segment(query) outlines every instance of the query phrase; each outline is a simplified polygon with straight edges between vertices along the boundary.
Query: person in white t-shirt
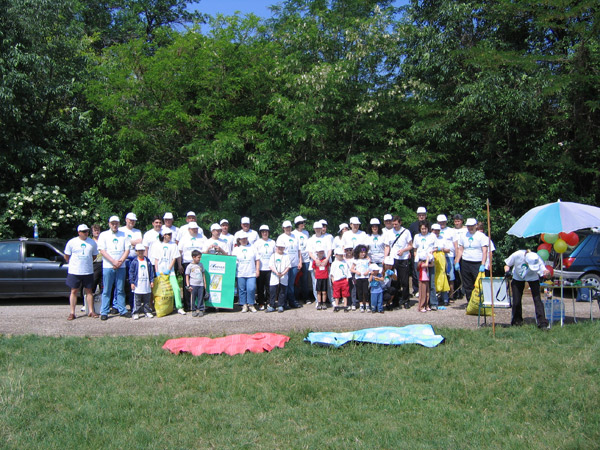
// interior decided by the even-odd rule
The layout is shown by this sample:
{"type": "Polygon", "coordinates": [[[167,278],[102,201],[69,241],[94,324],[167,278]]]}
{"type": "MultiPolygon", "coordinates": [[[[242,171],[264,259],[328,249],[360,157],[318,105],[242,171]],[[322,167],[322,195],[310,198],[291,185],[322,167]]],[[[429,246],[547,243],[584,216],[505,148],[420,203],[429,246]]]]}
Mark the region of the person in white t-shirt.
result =
{"type": "Polygon", "coordinates": [[[123,317],[130,318],[132,314],[126,309],[125,302],[125,290],[124,286],[126,275],[125,262],[129,254],[130,248],[130,242],[127,238],[124,232],[119,230],[119,226],[120,222],[118,216],[111,216],[109,220],[109,230],[102,232],[98,239],[98,249],[102,255],[103,259],[103,285],[101,315],[101,320],[107,320],[110,307],[113,286],[115,287],[117,296],[115,306],[119,314],[123,317]]]}
{"type": "Polygon", "coordinates": [[[332,248],[335,252],[335,249],[340,248],[344,251],[344,245],[342,241],[342,238],[344,234],[350,230],[349,224],[345,223],[341,223],[339,227],[338,235],[333,239],[332,248]]]}
{"type": "Polygon", "coordinates": [[[250,225],[250,221],[249,217],[241,217],[241,227],[242,229],[235,233],[234,237],[236,241],[242,234],[243,231],[246,235],[249,244],[254,244],[259,238],[257,231],[251,229],[250,225]]]}
{"type": "Polygon", "coordinates": [[[172,213],[170,212],[166,212],[163,217],[163,220],[164,224],[162,228],[167,228],[171,229],[173,238],[172,242],[175,243],[179,230],[174,224],[173,226],[174,217],[172,213]]]}
{"type": "Polygon", "coordinates": [[[449,250],[446,254],[446,271],[450,288],[449,299],[452,299],[454,291],[455,272],[454,267],[454,262],[456,242],[457,236],[454,229],[447,226],[447,217],[443,214],[437,215],[437,222],[440,226],[440,232],[439,234],[445,241],[449,250]]]}
{"type": "Polygon", "coordinates": [[[487,259],[488,245],[488,239],[480,232],[476,230],[477,221],[473,218],[469,218],[466,223],[467,229],[467,233],[460,236],[458,243],[458,252],[455,258],[455,270],[460,270],[463,287],[468,303],[470,300],[478,273],[485,273],[485,264],[487,259]]]}
{"type": "Polygon", "coordinates": [[[143,244],[137,244],[135,248],[137,256],[131,263],[129,269],[129,278],[131,285],[131,289],[134,294],[134,305],[132,309],[132,316],[134,320],[139,320],[139,313],[145,313],[146,317],[151,318],[153,317],[150,306],[152,289],[154,285],[154,269],[149,259],[145,256],[146,248],[143,244]]]}
{"type": "MultiPolygon", "coordinates": [[[[186,215],[186,224],[179,228],[178,233],[176,237],[176,242],[178,245],[181,240],[190,233],[189,229],[192,222],[198,225],[196,219],[196,215],[194,211],[189,211],[186,215]]],[[[198,234],[201,239],[205,239],[205,237],[202,228],[198,226],[197,231],[198,229],[198,234]]]]}
{"type": "Polygon", "coordinates": [[[286,300],[287,286],[289,282],[289,271],[291,267],[289,256],[285,254],[286,240],[281,236],[277,239],[275,252],[271,255],[269,263],[270,273],[270,304],[266,312],[274,312],[277,303],[277,310],[282,314],[286,308],[286,300]]]}
{"type": "MultiPolygon", "coordinates": [[[[458,253],[458,242],[463,235],[467,233],[467,229],[464,225],[464,217],[460,214],[455,214],[453,217],[454,229],[454,240],[455,246],[454,250],[455,266],[456,260],[456,256],[458,253]]],[[[455,277],[455,286],[460,286],[455,288],[454,293],[452,297],[454,300],[458,299],[462,299],[464,294],[464,290],[460,271],[455,270],[454,269],[455,277]]]]}
{"type": "Polygon", "coordinates": [[[143,244],[146,250],[146,256],[153,262],[153,257],[151,251],[153,244],[160,243],[160,235],[163,225],[162,219],[158,216],[154,216],[152,223],[153,228],[147,231],[143,236],[142,244],[143,244]]]}
{"type": "Polygon", "coordinates": [[[68,241],[64,251],[66,261],[69,265],[66,283],[71,290],[70,295],[70,314],[66,320],[74,320],[78,293],[83,285],[87,304],[89,311],[88,316],[94,318],[98,317],[93,308],[93,296],[92,289],[94,282],[94,274],[93,264],[95,256],[98,255],[98,249],[95,241],[89,237],[89,229],[86,224],[82,224],[77,227],[78,236],[68,241]]]}
{"type": "MultiPolygon", "coordinates": [[[[323,235],[323,228],[322,221],[318,221],[313,224],[313,227],[315,234],[309,238],[307,245],[307,250],[312,261],[319,267],[325,266],[318,257],[316,249],[321,248],[325,252],[326,260],[330,262],[333,251],[331,244],[333,242],[323,235]]],[[[316,280],[314,273],[313,263],[309,264],[309,273],[311,274],[313,295],[317,299],[316,280]]],[[[331,287],[330,281],[328,281],[328,295],[330,295],[331,287]]]]}
{"type": "MultiPolygon", "coordinates": [[[[196,222],[189,222],[187,232],[180,233],[181,239],[177,245],[182,256],[182,265],[181,272],[184,273],[188,265],[193,261],[192,252],[194,250],[202,251],[205,241],[205,237],[199,233],[200,228],[196,222]]],[[[183,289],[183,311],[187,310],[191,311],[191,296],[189,291],[183,289]]]]}
{"type": "Polygon", "coordinates": [[[245,232],[239,234],[240,245],[233,250],[233,254],[237,259],[237,280],[239,304],[242,306],[242,313],[251,312],[256,313],[255,303],[256,283],[256,279],[259,275],[260,269],[260,261],[254,247],[248,241],[248,237],[245,232]]]}
{"type": "Polygon", "coordinates": [[[221,227],[221,233],[220,238],[227,242],[227,251],[230,256],[235,245],[236,238],[231,234],[229,232],[230,225],[227,219],[223,219],[218,223],[221,227]]]}
{"type": "Polygon", "coordinates": [[[346,248],[351,245],[353,249],[362,244],[366,246],[366,233],[359,229],[361,224],[360,220],[356,217],[350,217],[350,231],[345,232],[342,237],[342,244],[344,248],[346,248]]]}
{"type": "Polygon", "coordinates": [[[270,285],[271,271],[269,266],[271,257],[275,251],[275,241],[269,238],[270,231],[268,225],[262,224],[259,229],[260,239],[255,242],[254,246],[260,262],[260,271],[257,280],[257,301],[259,310],[264,310],[270,298],[270,285]]]}
{"type": "Polygon", "coordinates": [[[174,300],[176,309],[179,314],[185,315],[185,311],[183,307],[181,296],[181,289],[178,282],[176,274],[176,267],[181,267],[181,259],[180,252],[177,245],[173,241],[173,231],[169,228],[164,228],[161,232],[161,242],[153,247],[153,262],[156,275],[167,275],[174,294],[174,300]]]}
{"type": "Polygon", "coordinates": [[[301,300],[308,304],[312,304],[312,297],[309,291],[309,268],[311,261],[307,247],[309,237],[309,233],[305,229],[305,224],[306,220],[301,216],[296,216],[294,221],[296,229],[291,233],[297,238],[302,261],[301,273],[299,283],[299,295],[301,300]]]}
{"type": "Polygon", "coordinates": [[[368,254],[370,259],[373,263],[377,264],[382,268],[385,252],[385,240],[382,233],[380,221],[376,218],[372,218],[370,222],[370,234],[368,234],[365,243],[368,246],[369,252],[368,254]]]}
{"type": "Polygon", "coordinates": [[[133,309],[134,298],[133,293],[130,288],[129,275],[129,267],[135,256],[135,246],[143,241],[141,230],[135,228],[137,221],[136,213],[130,212],[126,216],[126,225],[119,228],[119,230],[125,233],[128,242],[130,246],[128,257],[125,264],[126,274],[125,293],[127,301],[133,309]]]}
{"type": "MultiPolygon", "coordinates": [[[[429,261],[433,261],[433,249],[436,237],[430,231],[429,222],[425,221],[421,221],[419,224],[419,233],[413,239],[413,248],[415,257],[415,261],[419,262],[424,260],[429,261]],[[421,257],[426,254],[425,260],[421,257]]],[[[435,268],[433,264],[428,264],[428,279],[430,288],[429,293],[429,304],[432,311],[437,311],[438,305],[438,300],[435,285],[435,268]]]]}
{"type": "Polygon", "coordinates": [[[409,279],[412,269],[410,266],[410,259],[412,247],[412,239],[410,231],[402,226],[402,219],[397,215],[392,218],[393,230],[387,234],[388,241],[386,243],[385,256],[394,256],[394,265],[397,275],[397,291],[399,295],[395,296],[394,303],[399,302],[397,306],[402,306],[406,309],[410,308],[410,300],[409,279]]]}
{"type": "Polygon", "coordinates": [[[294,308],[299,308],[303,306],[297,302],[295,296],[295,282],[297,273],[302,267],[301,255],[298,240],[292,233],[292,225],[290,221],[287,220],[283,222],[282,227],[284,233],[278,237],[278,243],[280,239],[286,242],[286,248],[285,252],[289,257],[291,265],[289,273],[289,282],[287,286],[286,300],[289,307],[294,308]]]}
{"type": "Polygon", "coordinates": [[[226,240],[220,238],[221,232],[221,227],[218,223],[213,223],[210,228],[211,234],[211,238],[206,241],[203,248],[202,253],[214,254],[225,255],[229,255],[228,250],[228,244],[226,240]]]}
{"type": "Polygon", "coordinates": [[[325,219],[321,219],[319,222],[321,223],[322,227],[322,234],[323,238],[329,241],[329,248],[333,249],[334,247],[333,245],[334,237],[333,235],[327,232],[328,227],[328,223],[325,219]]]}

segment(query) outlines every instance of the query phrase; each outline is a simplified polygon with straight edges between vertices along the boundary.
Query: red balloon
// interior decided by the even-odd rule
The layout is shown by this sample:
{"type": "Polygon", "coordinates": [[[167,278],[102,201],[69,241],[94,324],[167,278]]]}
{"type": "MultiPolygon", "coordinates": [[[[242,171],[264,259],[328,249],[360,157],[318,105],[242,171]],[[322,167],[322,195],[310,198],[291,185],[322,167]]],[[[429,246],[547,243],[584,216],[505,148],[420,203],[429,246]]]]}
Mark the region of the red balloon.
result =
{"type": "Polygon", "coordinates": [[[552,250],[552,245],[547,243],[542,243],[544,244],[540,244],[537,249],[538,251],[542,250],[546,250],[550,253],[552,250]]]}
{"type": "Polygon", "coordinates": [[[578,244],[579,240],[579,236],[574,232],[569,232],[571,233],[566,233],[565,237],[562,239],[570,246],[574,246],[578,244]]]}
{"type": "Polygon", "coordinates": [[[548,265],[545,266],[546,269],[549,273],[549,278],[552,278],[554,275],[554,270],[552,266],[548,265]]]}

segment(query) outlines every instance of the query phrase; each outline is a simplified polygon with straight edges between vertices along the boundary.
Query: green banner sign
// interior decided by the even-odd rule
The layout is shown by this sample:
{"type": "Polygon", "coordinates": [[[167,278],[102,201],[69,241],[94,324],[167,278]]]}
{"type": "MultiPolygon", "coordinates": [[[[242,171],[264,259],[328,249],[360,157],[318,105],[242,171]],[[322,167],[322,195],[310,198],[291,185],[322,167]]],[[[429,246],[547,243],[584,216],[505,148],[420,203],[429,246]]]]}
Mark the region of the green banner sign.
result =
{"type": "Polygon", "coordinates": [[[217,308],[224,308],[233,309],[235,281],[236,273],[236,264],[237,258],[234,256],[230,256],[203,254],[201,260],[207,274],[209,298],[205,305],[217,308]]]}

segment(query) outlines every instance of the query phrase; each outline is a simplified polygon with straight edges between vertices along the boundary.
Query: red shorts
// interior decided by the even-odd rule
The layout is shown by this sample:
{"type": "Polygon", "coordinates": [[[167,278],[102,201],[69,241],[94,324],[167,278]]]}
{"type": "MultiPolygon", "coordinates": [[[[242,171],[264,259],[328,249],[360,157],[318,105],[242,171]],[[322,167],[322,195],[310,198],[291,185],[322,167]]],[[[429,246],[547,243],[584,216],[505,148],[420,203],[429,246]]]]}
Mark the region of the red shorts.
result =
{"type": "Polygon", "coordinates": [[[334,281],[332,286],[333,290],[333,298],[338,299],[344,297],[348,298],[350,295],[349,287],[347,279],[342,279],[340,280],[334,281]]]}

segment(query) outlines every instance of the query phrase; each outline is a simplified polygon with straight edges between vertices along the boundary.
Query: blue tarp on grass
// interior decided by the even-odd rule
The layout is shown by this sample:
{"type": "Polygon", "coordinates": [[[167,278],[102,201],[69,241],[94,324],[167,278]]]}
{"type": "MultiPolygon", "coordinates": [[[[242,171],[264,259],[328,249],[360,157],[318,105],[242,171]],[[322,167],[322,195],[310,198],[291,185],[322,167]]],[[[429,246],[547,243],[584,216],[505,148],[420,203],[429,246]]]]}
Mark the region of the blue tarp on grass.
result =
{"type": "Polygon", "coordinates": [[[348,332],[339,333],[333,332],[311,332],[303,341],[326,346],[333,346],[337,348],[351,341],[366,343],[389,345],[418,344],[431,348],[436,346],[444,341],[444,337],[440,335],[435,335],[434,331],[432,326],[427,324],[419,324],[400,327],[385,327],[371,328],[348,332]]]}

